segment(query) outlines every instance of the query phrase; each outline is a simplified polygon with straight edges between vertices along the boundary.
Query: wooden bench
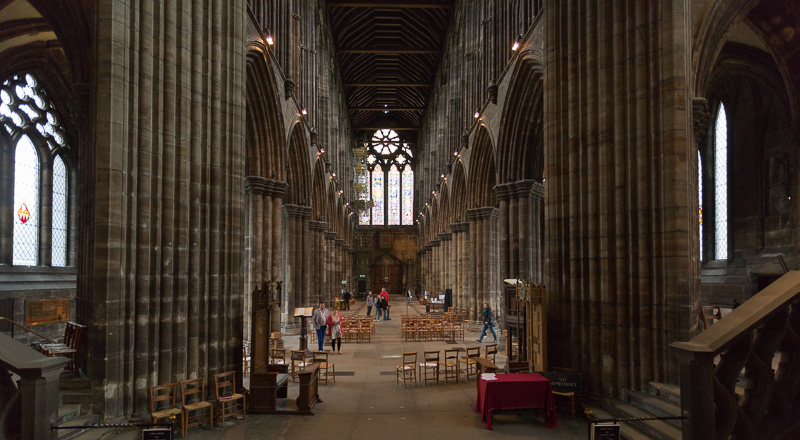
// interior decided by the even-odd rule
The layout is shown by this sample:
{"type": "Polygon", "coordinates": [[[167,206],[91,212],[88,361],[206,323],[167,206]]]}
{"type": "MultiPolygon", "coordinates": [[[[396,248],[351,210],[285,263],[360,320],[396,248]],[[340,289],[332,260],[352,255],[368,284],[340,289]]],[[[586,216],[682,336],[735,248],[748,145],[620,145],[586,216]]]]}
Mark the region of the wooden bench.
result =
{"type": "Polygon", "coordinates": [[[288,373],[288,365],[284,364],[271,364],[267,366],[266,371],[257,372],[252,374],[250,386],[250,411],[254,413],[267,414],[277,413],[277,398],[287,398],[288,394],[288,384],[290,376],[288,373]]]}

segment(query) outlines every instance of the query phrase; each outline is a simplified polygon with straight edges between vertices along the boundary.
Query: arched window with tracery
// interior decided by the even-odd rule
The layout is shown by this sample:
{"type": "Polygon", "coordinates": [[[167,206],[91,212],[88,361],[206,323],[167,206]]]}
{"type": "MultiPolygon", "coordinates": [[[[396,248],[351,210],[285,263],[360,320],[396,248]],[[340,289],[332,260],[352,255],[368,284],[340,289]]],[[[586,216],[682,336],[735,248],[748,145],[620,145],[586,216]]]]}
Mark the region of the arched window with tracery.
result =
{"type": "Polygon", "coordinates": [[[413,181],[414,177],[413,166],[413,156],[410,146],[405,142],[401,141],[397,133],[389,129],[382,129],[375,132],[371,140],[367,145],[367,166],[370,171],[370,193],[373,206],[369,213],[369,218],[365,215],[360,217],[360,225],[413,225],[413,181]]]}
{"type": "Polygon", "coordinates": [[[12,264],[18,266],[64,266],[73,265],[67,260],[70,239],[69,210],[70,172],[66,158],[71,154],[64,128],[60,121],[58,112],[38,79],[32,73],[15,75],[0,83],[0,122],[5,132],[1,134],[3,148],[13,148],[14,162],[3,165],[0,174],[13,176],[13,200],[0,200],[0,203],[14,205],[2,207],[15,215],[12,230],[1,230],[0,234],[10,239],[12,264]]]}
{"type": "Polygon", "coordinates": [[[714,200],[715,210],[714,214],[715,248],[715,253],[714,258],[717,260],[728,260],[728,189],[727,180],[728,170],[727,166],[728,162],[728,129],[726,112],[723,104],[721,103],[715,120],[714,141],[714,200]]]}

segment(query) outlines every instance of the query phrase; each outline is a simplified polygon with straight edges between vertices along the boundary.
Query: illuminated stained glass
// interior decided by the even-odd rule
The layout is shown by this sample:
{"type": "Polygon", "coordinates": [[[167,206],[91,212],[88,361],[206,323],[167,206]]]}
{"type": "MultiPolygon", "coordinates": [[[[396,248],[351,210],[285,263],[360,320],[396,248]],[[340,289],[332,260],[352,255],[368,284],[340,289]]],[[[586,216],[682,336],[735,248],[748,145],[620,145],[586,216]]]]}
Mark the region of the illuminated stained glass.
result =
{"type": "Polygon", "coordinates": [[[388,174],[388,209],[389,225],[400,225],[400,173],[396,165],[392,165],[388,174]]]}
{"type": "Polygon", "coordinates": [[[384,175],[383,170],[379,164],[372,172],[372,197],[374,204],[372,211],[372,225],[384,225],[384,175]]]}
{"type": "Polygon", "coordinates": [[[414,174],[410,165],[406,166],[402,174],[402,225],[413,225],[413,194],[414,186],[413,182],[414,174]]]}
{"type": "Polygon", "coordinates": [[[728,210],[727,201],[727,160],[728,156],[727,149],[727,120],[724,105],[721,104],[715,123],[715,198],[714,202],[715,206],[714,222],[715,234],[715,259],[720,260],[726,260],[728,257],[728,227],[727,214],[728,210]]]}
{"type": "Polygon", "coordinates": [[[64,163],[60,156],[56,156],[53,165],[53,188],[52,211],[52,266],[62,267],[66,266],[67,258],[67,192],[68,184],[66,168],[64,163]]]}
{"type": "Polygon", "coordinates": [[[372,139],[374,149],[380,154],[385,155],[389,155],[395,152],[398,147],[399,137],[396,132],[390,129],[382,129],[375,132],[372,139]]]}
{"type": "Polygon", "coordinates": [[[702,158],[700,153],[698,150],[697,160],[698,158],[698,196],[699,208],[698,212],[699,216],[699,255],[700,261],[703,261],[703,192],[702,169],[702,158]]]}
{"type": "Polygon", "coordinates": [[[16,146],[15,159],[14,192],[13,258],[13,264],[23,266],[34,266],[38,264],[39,222],[39,159],[35,147],[28,136],[23,135],[16,146]]]}

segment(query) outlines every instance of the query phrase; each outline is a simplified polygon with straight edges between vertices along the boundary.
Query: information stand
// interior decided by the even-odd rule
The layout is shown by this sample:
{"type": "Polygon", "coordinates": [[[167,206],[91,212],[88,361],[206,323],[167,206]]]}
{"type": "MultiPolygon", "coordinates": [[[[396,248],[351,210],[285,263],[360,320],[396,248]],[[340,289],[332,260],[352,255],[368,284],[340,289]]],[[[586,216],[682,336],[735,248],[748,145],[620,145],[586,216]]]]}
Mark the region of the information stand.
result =
{"type": "Polygon", "coordinates": [[[305,351],[308,356],[309,354],[308,344],[307,323],[307,319],[313,316],[313,307],[300,307],[294,309],[293,317],[301,317],[300,337],[299,338],[300,346],[300,350],[305,351]]]}

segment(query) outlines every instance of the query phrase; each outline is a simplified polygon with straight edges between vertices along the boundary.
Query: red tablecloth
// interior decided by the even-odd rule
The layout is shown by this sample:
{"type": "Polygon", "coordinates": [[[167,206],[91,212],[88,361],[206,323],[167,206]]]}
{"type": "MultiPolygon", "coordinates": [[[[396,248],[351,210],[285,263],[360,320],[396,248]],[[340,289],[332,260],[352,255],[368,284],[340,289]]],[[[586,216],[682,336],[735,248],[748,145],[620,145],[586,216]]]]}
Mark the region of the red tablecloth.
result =
{"type": "Polygon", "coordinates": [[[491,430],[492,426],[491,411],[505,409],[546,408],[546,427],[550,429],[555,428],[557,424],[555,404],[549,380],[536,372],[531,374],[497,374],[497,379],[488,381],[478,378],[479,383],[477,396],[476,411],[481,413],[481,420],[487,423],[487,427],[491,430]]]}

